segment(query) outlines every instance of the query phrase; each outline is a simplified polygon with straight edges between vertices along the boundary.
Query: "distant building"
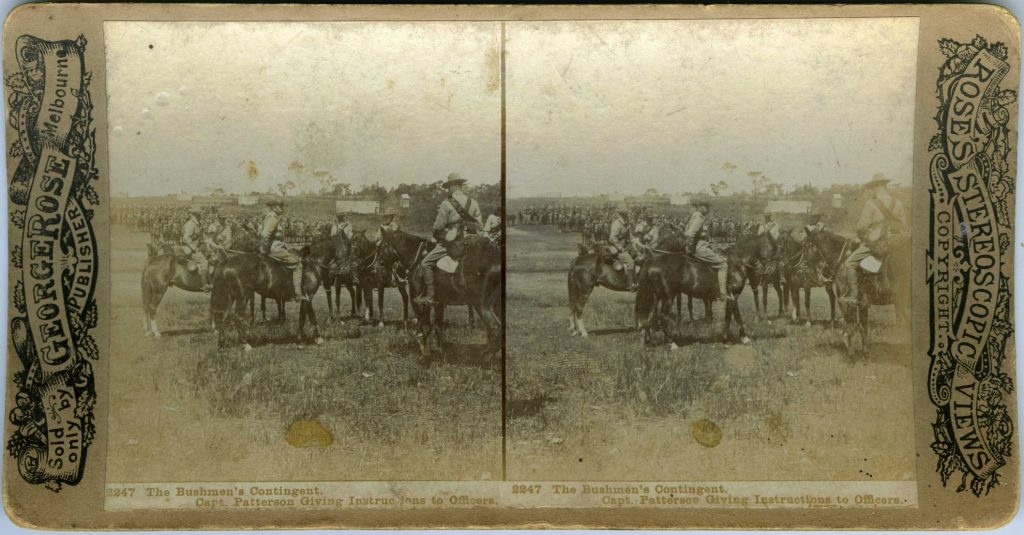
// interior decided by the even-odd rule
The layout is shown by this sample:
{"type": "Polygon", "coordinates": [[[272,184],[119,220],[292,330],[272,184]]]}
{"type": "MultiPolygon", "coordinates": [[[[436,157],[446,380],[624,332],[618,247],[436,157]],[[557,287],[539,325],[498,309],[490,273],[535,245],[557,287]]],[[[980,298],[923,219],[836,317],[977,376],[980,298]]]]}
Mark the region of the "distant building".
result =
{"type": "Polygon", "coordinates": [[[625,200],[625,195],[620,193],[608,193],[607,196],[607,200],[611,202],[621,202],[625,200]]]}
{"type": "Polygon", "coordinates": [[[409,209],[411,204],[411,199],[409,193],[403,193],[400,197],[400,205],[401,209],[409,209]]]}
{"type": "Polygon", "coordinates": [[[259,204],[259,197],[256,195],[241,195],[237,197],[237,201],[238,205],[243,206],[255,206],[259,204]]]}
{"type": "Polygon", "coordinates": [[[805,214],[811,212],[812,204],[810,201],[789,200],[770,200],[766,208],[766,212],[779,213],[805,214]]]}
{"type": "Polygon", "coordinates": [[[337,200],[335,208],[337,212],[343,212],[359,214],[373,214],[375,215],[380,213],[380,203],[376,201],[348,200],[337,200]]]}
{"type": "Polygon", "coordinates": [[[843,199],[841,193],[834,193],[832,197],[832,208],[837,209],[842,207],[843,203],[843,199]]]}
{"type": "Polygon", "coordinates": [[[672,195],[669,199],[669,203],[672,205],[681,206],[685,206],[691,204],[691,197],[688,195],[672,195]]]}

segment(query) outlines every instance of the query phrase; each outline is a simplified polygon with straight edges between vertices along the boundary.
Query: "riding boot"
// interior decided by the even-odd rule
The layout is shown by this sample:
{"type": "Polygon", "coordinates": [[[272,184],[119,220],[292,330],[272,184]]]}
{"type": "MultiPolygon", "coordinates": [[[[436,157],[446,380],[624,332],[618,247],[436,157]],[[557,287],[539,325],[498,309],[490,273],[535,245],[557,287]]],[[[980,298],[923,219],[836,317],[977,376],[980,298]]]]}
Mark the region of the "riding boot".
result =
{"type": "Polygon", "coordinates": [[[210,274],[209,269],[204,269],[200,268],[202,292],[210,292],[212,288],[210,280],[210,274]]]}
{"type": "Polygon", "coordinates": [[[422,305],[429,306],[434,304],[435,292],[435,268],[431,266],[427,266],[423,270],[424,295],[418,298],[419,301],[422,305]]]}
{"type": "Polygon", "coordinates": [[[840,295],[840,300],[845,301],[852,306],[859,302],[859,277],[860,275],[858,267],[844,266],[843,273],[843,279],[844,277],[847,292],[845,296],[840,295]]]}
{"type": "Polygon", "coordinates": [[[298,266],[292,269],[293,287],[295,289],[294,300],[296,301],[300,301],[302,294],[302,287],[303,271],[301,266],[298,266]]]}
{"type": "Polygon", "coordinates": [[[718,286],[719,290],[719,299],[724,300],[733,298],[729,292],[728,287],[728,272],[727,268],[717,269],[718,286]]]}

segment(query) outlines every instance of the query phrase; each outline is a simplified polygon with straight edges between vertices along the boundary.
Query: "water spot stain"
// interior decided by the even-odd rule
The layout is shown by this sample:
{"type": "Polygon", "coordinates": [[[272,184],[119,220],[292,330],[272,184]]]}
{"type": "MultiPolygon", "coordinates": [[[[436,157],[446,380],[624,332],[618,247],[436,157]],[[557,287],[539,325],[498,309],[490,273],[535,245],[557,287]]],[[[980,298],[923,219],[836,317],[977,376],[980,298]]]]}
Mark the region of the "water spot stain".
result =
{"type": "Polygon", "coordinates": [[[722,436],[721,428],[717,424],[706,419],[701,419],[694,422],[690,425],[690,433],[697,442],[703,446],[710,448],[716,447],[721,442],[722,436]]]}
{"type": "Polygon", "coordinates": [[[315,418],[297,420],[289,427],[285,437],[286,441],[291,445],[298,448],[321,447],[325,447],[333,444],[333,435],[315,418]]]}
{"type": "Polygon", "coordinates": [[[485,65],[488,76],[486,84],[486,88],[487,92],[492,93],[498,90],[500,82],[500,55],[498,48],[492,48],[486,53],[485,65]]]}
{"type": "Polygon", "coordinates": [[[250,179],[256,179],[259,174],[258,169],[254,161],[250,160],[247,163],[247,173],[250,179]]]}

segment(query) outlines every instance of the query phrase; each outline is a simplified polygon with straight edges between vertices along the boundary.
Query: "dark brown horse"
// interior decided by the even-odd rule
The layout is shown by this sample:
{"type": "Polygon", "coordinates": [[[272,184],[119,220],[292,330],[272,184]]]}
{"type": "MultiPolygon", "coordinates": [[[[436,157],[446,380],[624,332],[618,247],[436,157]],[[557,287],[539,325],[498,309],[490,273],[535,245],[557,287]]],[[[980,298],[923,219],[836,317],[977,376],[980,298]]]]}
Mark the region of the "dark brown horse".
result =
{"type": "Polygon", "coordinates": [[[142,271],[141,282],[142,301],[144,313],[144,327],[146,336],[161,337],[156,318],[157,309],[168,288],[175,287],[190,292],[203,292],[201,275],[197,269],[189,269],[188,255],[186,249],[181,246],[165,246],[159,248],[148,243],[148,255],[142,271]]]}
{"type": "MultiPolygon", "coordinates": [[[[246,350],[251,349],[249,331],[251,324],[247,325],[241,320],[256,294],[283,302],[293,298],[295,291],[290,270],[283,264],[266,256],[253,253],[244,253],[225,258],[214,272],[211,308],[218,333],[218,345],[224,347],[226,330],[231,327],[235,328],[246,350]]],[[[327,265],[319,263],[308,246],[303,248],[301,254],[303,271],[299,304],[298,337],[305,340],[305,323],[308,318],[312,326],[313,338],[316,344],[322,344],[323,340],[319,332],[312,300],[320,286],[324,272],[328,269],[327,265]]]]}
{"type": "MultiPolygon", "coordinates": [[[[604,246],[580,247],[580,254],[570,263],[567,283],[570,314],[569,331],[571,335],[585,337],[589,336],[582,318],[582,312],[594,288],[598,286],[619,292],[628,292],[629,290],[624,266],[617,263],[604,246]]],[[[634,259],[641,257],[634,246],[630,252],[634,259]]]]}
{"type": "Polygon", "coordinates": [[[897,326],[908,326],[910,310],[910,280],[912,272],[909,235],[894,235],[888,241],[885,251],[877,251],[875,256],[881,256],[882,266],[878,273],[871,273],[861,268],[857,277],[859,298],[852,303],[850,281],[843,274],[846,260],[859,246],[859,242],[824,230],[808,233],[808,241],[821,255],[827,267],[836,273],[836,289],[845,324],[844,340],[847,351],[853,354],[866,354],[869,334],[868,312],[871,306],[894,305],[897,326]]]}
{"type": "Polygon", "coordinates": [[[357,278],[355,272],[355,260],[351,251],[351,242],[342,234],[338,234],[330,239],[347,244],[344,254],[340,250],[337,259],[332,262],[330,270],[324,274],[323,283],[327,299],[329,317],[335,317],[340,314],[340,301],[342,288],[347,289],[350,299],[350,312],[349,317],[357,317],[358,312],[362,305],[362,298],[361,293],[357,291],[357,278]],[[332,288],[334,297],[332,302],[332,288]]]}
{"type": "Polygon", "coordinates": [[[481,317],[487,331],[487,348],[489,353],[496,355],[500,352],[502,329],[501,313],[503,301],[502,258],[500,246],[483,236],[467,234],[453,248],[459,262],[455,272],[450,274],[438,269],[435,275],[435,302],[433,306],[416,303],[415,297],[425,292],[422,271],[429,268],[418,266],[411,281],[411,292],[413,307],[420,325],[419,342],[421,353],[421,364],[427,365],[432,351],[432,340],[439,347],[443,346],[444,334],[444,310],[446,305],[468,305],[481,317]]]}
{"type": "Polygon", "coordinates": [[[774,288],[777,296],[778,308],[778,316],[782,316],[784,312],[784,303],[782,277],[776,255],[777,244],[766,233],[745,238],[739,241],[730,248],[730,255],[735,257],[744,267],[746,275],[753,293],[756,313],[759,317],[768,313],[768,287],[774,288]],[[758,294],[760,288],[760,301],[758,294]]]}
{"type": "Polygon", "coordinates": [[[807,239],[799,241],[790,233],[784,233],[778,242],[782,256],[780,267],[785,281],[784,296],[785,303],[784,308],[789,308],[790,300],[793,306],[790,310],[792,320],[797,323],[803,315],[806,325],[810,325],[810,303],[811,289],[821,287],[827,292],[830,304],[830,321],[833,326],[836,322],[836,297],[834,281],[834,274],[825,263],[818,249],[810,245],[807,239]],[[803,290],[803,313],[801,313],[801,290],[803,290]]]}
{"type": "MultiPolygon", "coordinates": [[[[408,306],[408,300],[411,295],[411,279],[408,279],[415,272],[420,261],[433,247],[433,243],[426,238],[398,230],[400,231],[384,231],[382,235],[381,251],[382,255],[378,257],[378,261],[388,264],[394,260],[393,271],[401,276],[407,277],[406,284],[398,283],[398,288],[403,298],[403,306],[408,306]]],[[[471,328],[475,326],[475,313],[473,305],[467,305],[468,323],[471,328]]]]}
{"type": "Polygon", "coordinates": [[[382,231],[381,241],[376,245],[375,253],[371,262],[360,272],[359,281],[362,287],[369,289],[368,310],[367,321],[371,321],[373,313],[372,302],[372,290],[377,289],[377,300],[379,317],[377,321],[379,327],[384,327],[384,294],[386,288],[396,288],[401,296],[403,308],[403,323],[408,323],[409,319],[408,269],[403,265],[399,254],[391,244],[384,236],[388,231],[382,231]]]}
{"type": "MultiPolygon", "coordinates": [[[[677,349],[679,315],[673,312],[673,303],[680,294],[708,301],[720,298],[717,273],[711,266],[684,253],[651,253],[646,259],[640,273],[635,312],[638,325],[645,332],[645,345],[652,345],[651,328],[660,328],[673,349],[677,349]]],[[[730,257],[728,261],[726,285],[729,295],[725,300],[725,319],[723,339],[729,340],[731,336],[731,323],[734,318],[739,328],[739,340],[743,343],[749,343],[736,299],[745,285],[745,268],[730,257]]]]}

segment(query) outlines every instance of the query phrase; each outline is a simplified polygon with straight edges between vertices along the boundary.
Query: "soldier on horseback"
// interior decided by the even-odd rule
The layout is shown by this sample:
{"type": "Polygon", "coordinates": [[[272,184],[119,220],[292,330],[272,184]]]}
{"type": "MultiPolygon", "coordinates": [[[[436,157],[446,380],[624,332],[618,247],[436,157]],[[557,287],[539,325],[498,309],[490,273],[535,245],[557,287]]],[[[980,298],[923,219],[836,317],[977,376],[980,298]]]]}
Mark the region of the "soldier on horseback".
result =
{"type": "Polygon", "coordinates": [[[805,229],[807,233],[817,232],[821,231],[825,229],[825,225],[823,221],[823,214],[817,213],[811,216],[809,224],[805,225],[805,229]]]}
{"type": "Polygon", "coordinates": [[[433,305],[435,293],[435,269],[438,261],[448,255],[449,249],[464,233],[476,233],[482,221],[482,216],[478,203],[462,190],[467,181],[457,173],[451,173],[442,187],[448,191],[447,197],[440,203],[433,227],[433,237],[437,242],[435,246],[421,261],[424,283],[424,295],[417,297],[417,302],[422,305],[433,305]]]}
{"type": "Polygon", "coordinates": [[[696,258],[708,264],[717,271],[720,299],[732,299],[732,294],[729,293],[727,288],[728,264],[726,257],[711,247],[708,241],[706,224],[710,206],[707,201],[697,201],[693,203],[695,210],[689,217],[683,231],[684,241],[684,251],[696,258]]]}
{"type": "Polygon", "coordinates": [[[197,206],[193,206],[189,208],[189,216],[182,229],[182,243],[185,247],[189,256],[189,260],[190,268],[198,269],[201,278],[202,290],[205,292],[209,292],[211,288],[209,275],[209,262],[201,250],[201,246],[204,240],[199,219],[202,214],[202,210],[197,206]]]}
{"type": "Polygon", "coordinates": [[[875,175],[863,188],[867,198],[857,224],[857,235],[861,243],[845,260],[842,274],[848,284],[849,292],[845,299],[856,304],[859,300],[860,263],[868,257],[882,258],[886,256],[889,236],[904,233],[907,225],[906,213],[901,202],[891,195],[887,187],[890,180],[880,173],[875,175]]]}
{"type": "Polygon", "coordinates": [[[628,208],[624,205],[619,205],[616,210],[612,220],[609,232],[609,242],[612,247],[615,260],[624,266],[629,291],[637,291],[636,266],[634,258],[629,254],[629,248],[631,237],[629,227],[626,221],[628,213],[628,208]]]}
{"type": "Polygon", "coordinates": [[[334,237],[340,234],[345,236],[345,238],[351,240],[354,232],[354,229],[351,223],[346,220],[348,214],[343,210],[337,210],[336,215],[336,220],[332,224],[330,230],[330,236],[334,237]]]}
{"type": "Polygon", "coordinates": [[[271,200],[266,203],[268,208],[259,231],[260,251],[267,256],[284,264],[291,272],[293,283],[295,301],[300,301],[301,295],[302,267],[300,258],[294,253],[287,249],[279,233],[279,227],[284,209],[283,201],[271,200]]]}

